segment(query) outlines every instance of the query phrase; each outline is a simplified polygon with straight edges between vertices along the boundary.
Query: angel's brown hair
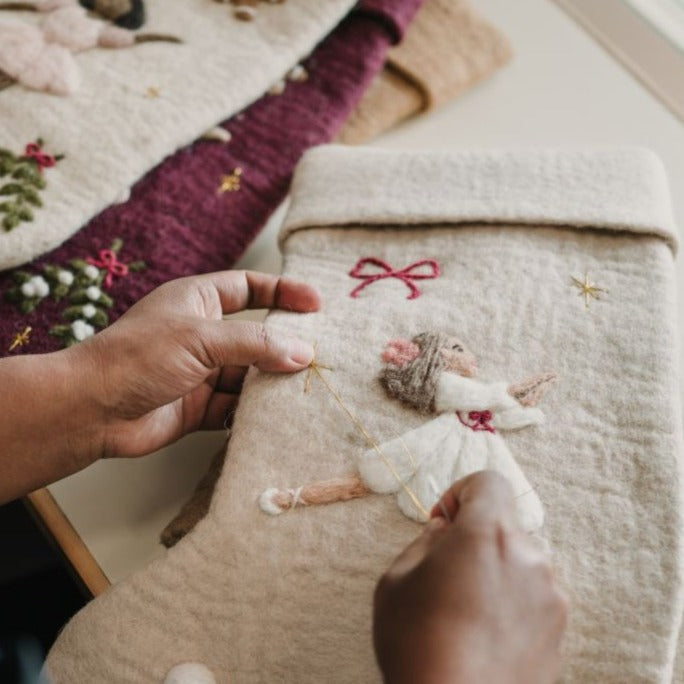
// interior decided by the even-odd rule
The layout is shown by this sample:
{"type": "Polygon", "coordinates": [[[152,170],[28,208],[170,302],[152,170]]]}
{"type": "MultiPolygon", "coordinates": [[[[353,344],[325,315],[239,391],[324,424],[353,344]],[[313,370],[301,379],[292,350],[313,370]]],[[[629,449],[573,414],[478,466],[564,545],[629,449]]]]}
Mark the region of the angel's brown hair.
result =
{"type": "Polygon", "coordinates": [[[440,373],[445,367],[446,361],[440,350],[448,344],[449,338],[446,334],[438,332],[424,332],[415,336],[411,341],[420,351],[414,359],[401,364],[389,362],[380,374],[380,381],[388,394],[408,404],[423,413],[433,412],[437,381],[440,373]]]}

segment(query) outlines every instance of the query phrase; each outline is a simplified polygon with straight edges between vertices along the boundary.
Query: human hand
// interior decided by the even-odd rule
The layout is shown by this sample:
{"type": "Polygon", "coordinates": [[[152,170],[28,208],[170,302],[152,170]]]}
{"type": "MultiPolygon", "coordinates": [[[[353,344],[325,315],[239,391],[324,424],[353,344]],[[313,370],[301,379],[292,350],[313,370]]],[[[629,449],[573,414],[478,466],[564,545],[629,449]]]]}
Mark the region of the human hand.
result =
{"type": "Polygon", "coordinates": [[[95,389],[95,425],[101,425],[100,447],[102,456],[137,456],[147,454],[197,429],[220,429],[236,405],[242,381],[249,365],[273,372],[294,372],[305,368],[314,356],[311,344],[270,333],[261,323],[221,319],[222,315],[253,308],[277,308],[300,312],[316,311],[320,305],[319,295],[310,286],[285,278],[247,271],[226,271],[167,282],[145,297],[109,328],[71,349],[89,369],[95,389]]]}
{"type": "Polygon", "coordinates": [[[516,528],[513,494],[508,481],[498,473],[483,470],[455,483],[443,496],[421,536],[399,555],[376,588],[374,615],[374,638],[376,654],[386,682],[393,684],[459,683],[488,682],[499,684],[548,684],[556,680],[560,667],[560,646],[567,619],[567,600],[557,587],[549,560],[530,537],[516,528]]]}

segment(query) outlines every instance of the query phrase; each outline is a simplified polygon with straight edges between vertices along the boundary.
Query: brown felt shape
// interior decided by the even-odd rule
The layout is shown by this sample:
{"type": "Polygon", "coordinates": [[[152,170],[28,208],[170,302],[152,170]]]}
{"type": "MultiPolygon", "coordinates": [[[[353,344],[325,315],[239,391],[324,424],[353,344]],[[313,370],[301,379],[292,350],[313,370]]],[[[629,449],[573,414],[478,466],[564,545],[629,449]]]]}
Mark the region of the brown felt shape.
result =
{"type": "Polygon", "coordinates": [[[444,104],[491,75],[508,61],[512,53],[507,39],[464,0],[427,0],[417,14],[402,43],[391,50],[385,70],[379,74],[342,130],[337,141],[348,144],[357,144],[376,136],[415,114],[444,104]]]}

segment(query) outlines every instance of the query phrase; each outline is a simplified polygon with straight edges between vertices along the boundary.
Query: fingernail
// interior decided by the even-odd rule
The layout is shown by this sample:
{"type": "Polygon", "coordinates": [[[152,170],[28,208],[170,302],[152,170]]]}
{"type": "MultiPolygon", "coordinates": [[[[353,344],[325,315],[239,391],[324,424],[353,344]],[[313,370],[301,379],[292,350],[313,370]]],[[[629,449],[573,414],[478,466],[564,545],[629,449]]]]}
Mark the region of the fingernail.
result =
{"type": "Polygon", "coordinates": [[[309,365],[313,359],[314,355],[314,349],[311,344],[298,339],[293,338],[288,340],[286,344],[288,357],[293,363],[304,366],[309,365]]]}

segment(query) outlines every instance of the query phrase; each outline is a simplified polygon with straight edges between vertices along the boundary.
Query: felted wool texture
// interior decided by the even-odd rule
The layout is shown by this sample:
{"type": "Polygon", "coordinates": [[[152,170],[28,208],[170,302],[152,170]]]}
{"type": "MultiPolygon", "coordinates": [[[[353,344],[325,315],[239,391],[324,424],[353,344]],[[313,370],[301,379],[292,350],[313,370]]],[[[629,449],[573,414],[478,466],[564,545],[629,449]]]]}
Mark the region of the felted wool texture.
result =
{"type": "MultiPolygon", "coordinates": [[[[65,154],[41,195],[44,207],[35,211],[35,219],[9,232],[0,231],[0,270],[22,264],[57,247],[95,215],[116,201],[144,174],[172,152],[198,138],[206,130],[253,102],[311,50],[349,12],[354,0],[293,0],[264,8],[252,22],[239,22],[228,8],[210,0],[148,0],[146,32],[173,34],[184,40],[182,45],[151,43],[120,50],[93,49],[76,56],[83,81],[78,91],[66,98],[13,86],[3,91],[0,100],[0,146],[17,151],[41,136],[53,151],[65,154]],[[145,96],[150,87],[159,89],[159,97],[145,96]]],[[[7,12],[0,18],[26,22],[41,19],[21,12],[7,12]]]]}
{"type": "Polygon", "coordinates": [[[347,144],[360,143],[379,134],[415,114],[440,106],[491,75],[510,60],[512,52],[509,42],[501,32],[483,17],[465,0],[428,0],[418,12],[409,30],[401,43],[390,50],[386,67],[376,78],[338,136],[338,141],[347,144]]]}
{"type": "MultiPolygon", "coordinates": [[[[335,368],[325,376],[374,438],[383,441],[425,423],[425,417],[388,396],[380,384],[381,354],[389,340],[437,329],[458,336],[479,359],[479,378],[488,381],[517,381],[543,370],[556,372],[560,379],[542,402],[547,424],[505,435],[507,444],[547,510],[545,532],[571,603],[563,682],[669,682],[681,609],[681,417],[677,386],[675,294],[672,248],[676,242],[662,165],[643,151],[433,154],[343,150],[336,147],[308,152],[295,178],[293,204],[282,234],[286,275],[315,284],[323,293],[323,310],[308,315],[274,311],[266,320],[270,330],[318,342],[318,362],[335,368]],[[418,282],[422,296],[408,301],[406,284],[393,277],[377,280],[354,299],[348,295],[359,282],[347,275],[359,258],[375,255],[398,269],[426,257],[439,260],[442,276],[418,282]],[[570,279],[587,273],[609,293],[586,309],[570,279]],[[334,181],[336,191],[321,197],[321,188],[334,181]]],[[[368,446],[317,378],[305,395],[306,372],[287,377],[252,370],[246,378],[223,470],[207,517],[167,554],[89,604],[63,629],[46,662],[55,682],[115,681],[156,682],[177,661],[203,662],[223,681],[380,682],[371,647],[372,592],[377,578],[421,528],[400,513],[393,496],[380,495],[271,517],[258,510],[257,497],[268,487],[291,487],[352,473],[356,457],[368,446]]]]}
{"type": "MultiPolygon", "coordinates": [[[[113,300],[113,306],[107,309],[110,323],[156,286],[173,278],[232,267],[285,196],[296,164],[305,149],[333,138],[383,64],[389,44],[404,32],[407,20],[420,4],[420,0],[397,0],[381,14],[382,3],[368,1],[352,11],[303,63],[309,77],[303,82],[288,82],[282,95],[268,95],[222,125],[233,136],[229,143],[201,140],[169,157],[135,185],[129,200],[105,210],[65,244],[23,270],[39,274],[47,263],[69,269],[70,259],[97,259],[100,250],[108,249],[115,237],[124,241],[117,258],[124,264],[143,260],[147,268],[113,280],[106,292],[113,300]],[[222,176],[242,168],[239,191],[219,193],[222,176]]],[[[62,313],[69,304],[48,295],[28,316],[6,297],[16,285],[14,273],[0,274],[0,355],[52,351],[62,346],[62,340],[48,333],[55,324],[63,324],[62,313]],[[27,326],[32,327],[30,344],[9,350],[13,337],[27,326]]],[[[51,183],[59,167],[47,170],[51,183]]]]}

